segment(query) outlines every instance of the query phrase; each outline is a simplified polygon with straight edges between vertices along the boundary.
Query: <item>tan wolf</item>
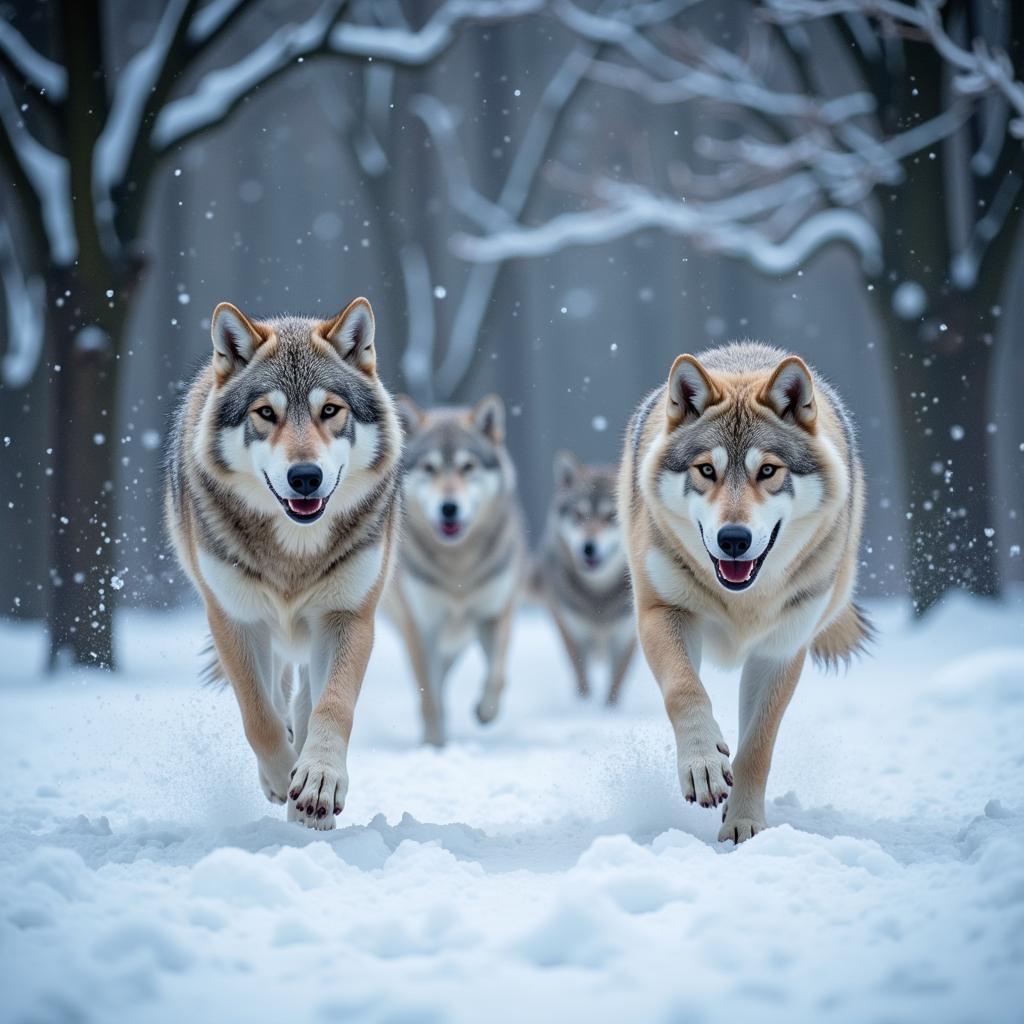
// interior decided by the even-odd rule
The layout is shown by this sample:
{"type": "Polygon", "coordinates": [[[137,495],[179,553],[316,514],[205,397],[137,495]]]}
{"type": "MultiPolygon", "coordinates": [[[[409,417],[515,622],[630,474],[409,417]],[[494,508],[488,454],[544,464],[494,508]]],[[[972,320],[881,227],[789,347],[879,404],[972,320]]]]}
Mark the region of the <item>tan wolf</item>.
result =
{"type": "Polygon", "coordinates": [[[483,724],[497,716],[505,683],[505,665],[513,616],[524,575],[526,550],[523,519],[517,496],[515,471],[505,444],[505,408],[498,395],[488,395],[472,408],[446,408],[424,411],[403,395],[398,403],[406,436],[404,467],[405,526],[397,570],[387,598],[387,607],[402,629],[420,698],[425,743],[441,746],[446,740],[443,683],[456,658],[477,640],[487,661],[486,678],[475,713],[483,724]]]}
{"type": "Polygon", "coordinates": [[[180,563],[204,599],[215,655],[211,673],[230,682],[239,703],[245,734],[257,758],[261,786],[271,802],[288,803],[288,817],[320,830],[332,828],[344,805],[348,784],[346,761],[354,711],[373,641],[375,608],[395,557],[400,519],[400,426],[390,397],[377,376],[372,309],[360,297],[330,321],[293,317],[251,320],[228,302],[216,306],[212,319],[213,356],[195,378],[180,405],[168,443],[165,506],[167,523],[180,563]]]}
{"type": "Polygon", "coordinates": [[[589,667],[595,659],[603,657],[610,665],[610,683],[606,700],[609,705],[616,704],[636,646],[632,600],[624,542],[618,525],[615,498],[615,470],[610,467],[585,465],[570,451],[560,450],[554,458],[554,488],[545,535],[537,557],[534,578],[536,587],[551,613],[566,648],[574,672],[578,694],[583,698],[590,693],[589,667]]]}
{"type": "Polygon", "coordinates": [[[870,636],[870,626],[854,599],[865,494],[863,474],[851,421],[836,393],[798,357],[761,344],[739,343],[675,359],[666,384],[648,396],[630,420],[619,477],[619,516],[626,534],[640,643],[661,689],[676,739],[680,783],[686,799],[708,807],[725,803],[719,839],[740,843],[765,827],[764,798],[773,749],[781,719],[793,693],[808,652],[827,665],[850,658],[870,636]],[[698,673],[703,655],[724,666],[741,666],[738,750],[733,763],[698,673]]]}

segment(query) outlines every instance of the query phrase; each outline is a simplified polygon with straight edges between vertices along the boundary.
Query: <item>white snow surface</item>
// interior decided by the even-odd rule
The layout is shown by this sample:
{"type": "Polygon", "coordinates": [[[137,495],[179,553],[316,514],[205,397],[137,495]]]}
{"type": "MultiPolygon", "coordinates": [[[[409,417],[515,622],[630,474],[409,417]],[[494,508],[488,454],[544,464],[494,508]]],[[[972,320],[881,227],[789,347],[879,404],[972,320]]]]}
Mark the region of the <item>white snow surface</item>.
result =
{"type": "MultiPolygon", "coordinates": [[[[620,711],[577,702],[554,631],[537,610],[522,613],[514,637],[507,702],[499,722],[485,731],[470,716],[483,663],[474,651],[462,660],[448,689],[454,740],[443,752],[420,748],[412,685],[395,632],[382,622],[356,719],[349,762],[351,785],[340,828],[325,835],[285,822],[283,811],[264,802],[231,693],[197,684],[204,630],[197,612],[121,617],[122,671],[112,677],[83,671],[42,678],[43,637],[38,627],[0,623],[0,779],[0,1019],[5,1022],[358,1021],[388,1022],[703,1021],[1020,1022],[1024,987],[1024,593],[1002,606],[954,598],[918,628],[895,602],[870,606],[881,632],[873,654],[839,676],[807,670],[782,727],[769,788],[769,829],[737,849],[717,844],[718,813],[684,804],[675,775],[671,733],[647,666],[635,665],[620,711]]],[[[735,744],[736,676],[711,669],[703,673],[726,737],[735,744]]]]}

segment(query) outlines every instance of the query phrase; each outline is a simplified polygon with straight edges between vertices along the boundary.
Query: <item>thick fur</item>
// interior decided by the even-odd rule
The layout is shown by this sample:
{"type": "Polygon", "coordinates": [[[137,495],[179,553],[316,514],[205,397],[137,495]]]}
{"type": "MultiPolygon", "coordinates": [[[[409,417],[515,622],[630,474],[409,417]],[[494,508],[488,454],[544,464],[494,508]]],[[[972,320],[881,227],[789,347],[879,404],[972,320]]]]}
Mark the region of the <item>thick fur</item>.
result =
{"type": "Polygon", "coordinates": [[[776,733],[808,652],[828,665],[849,659],[870,638],[871,628],[854,599],[865,494],[863,474],[851,422],[836,393],[798,358],[764,345],[744,342],[677,359],[666,384],[644,399],[629,424],[619,478],[619,516],[624,528],[635,595],[639,639],[659,685],[676,735],[680,781],[686,798],[711,807],[729,798],[719,839],[740,842],[765,827],[764,795],[776,733]],[[702,654],[725,666],[742,666],[738,752],[733,764],[699,676],[702,654]],[[735,561],[727,549],[737,528],[746,529],[747,559],[735,561]]]}
{"type": "Polygon", "coordinates": [[[425,742],[440,747],[446,741],[443,683],[456,658],[478,640],[488,664],[476,715],[483,724],[497,716],[505,683],[505,665],[513,615],[523,581],[526,551],[523,518],[517,497],[515,472],[504,442],[504,408],[498,396],[487,396],[473,408],[447,408],[423,412],[404,396],[399,402],[406,439],[404,474],[405,525],[396,574],[388,594],[387,607],[402,629],[420,698],[425,742]]]}
{"type": "Polygon", "coordinates": [[[254,322],[226,303],[217,308],[212,322],[214,354],[191,384],[177,412],[167,451],[165,507],[167,525],[181,564],[205,601],[215,659],[209,674],[228,680],[236,693],[247,738],[257,757],[260,782],[269,800],[288,804],[288,817],[319,829],[331,828],[344,805],[348,782],[346,759],[354,709],[372,644],[374,611],[394,561],[399,535],[401,431],[392,402],[376,374],[373,316],[367,301],[359,298],[330,322],[290,316],[254,322]],[[296,469],[315,467],[322,478],[314,490],[309,476],[302,492],[293,489],[296,469]],[[287,510],[314,511],[299,522],[287,510]]]}
{"type": "Polygon", "coordinates": [[[584,697],[590,693],[589,666],[596,656],[609,662],[611,677],[606,700],[610,706],[618,702],[624,678],[636,647],[631,588],[627,571],[625,547],[617,519],[615,500],[615,470],[609,467],[584,465],[571,452],[559,451],[554,458],[554,491],[545,534],[536,562],[535,581],[561,635],[575,674],[578,695],[584,697]]]}

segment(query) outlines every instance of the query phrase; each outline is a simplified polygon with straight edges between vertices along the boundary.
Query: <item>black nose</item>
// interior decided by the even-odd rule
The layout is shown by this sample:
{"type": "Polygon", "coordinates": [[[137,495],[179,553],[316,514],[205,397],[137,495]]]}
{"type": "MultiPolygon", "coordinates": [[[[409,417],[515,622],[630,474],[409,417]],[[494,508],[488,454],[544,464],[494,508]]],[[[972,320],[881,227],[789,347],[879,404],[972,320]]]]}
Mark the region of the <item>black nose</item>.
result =
{"type": "Polygon", "coordinates": [[[453,501],[445,501],[441,506],[440,510],[443,519],[450,521],[452,521],[456,519],[458,515],[458,504],[453,501]]]}
{"type": "Polygon", "coordinates": [[[596,555],[597,551],[596,544],[591,540],[587,540],[583,545],[582,550],[585,558],[591,559],[596,555]]]}
{"type": "Polygon", "coordinates": [[[316,464],[302,463],[289,468],[287,476],[288,483],[294,491],[304,496],[310,495],[320,487],[323,477],[321,469],[316,464]]]}
{"type": "Polygon", "coordinates": [[[749,549],[752,541],[752,534],[746,527],[729,525],[721,528],[717,536],[717,542],[721,551],[730,559],[741,559],[749,549]]]}

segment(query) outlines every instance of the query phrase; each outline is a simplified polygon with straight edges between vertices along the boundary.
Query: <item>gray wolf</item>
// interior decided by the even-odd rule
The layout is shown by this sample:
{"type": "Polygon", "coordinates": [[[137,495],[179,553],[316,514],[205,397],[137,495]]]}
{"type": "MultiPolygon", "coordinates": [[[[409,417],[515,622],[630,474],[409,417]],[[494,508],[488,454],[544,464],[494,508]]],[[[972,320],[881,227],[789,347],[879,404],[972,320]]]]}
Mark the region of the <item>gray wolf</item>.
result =
{"type": "Polygon", "coordinates": [[[685,798],[707,807],[725,804],[719,839],[741,843],[765,827],[764,796],[776,735],[808,653],[829,666],[850,658],[870,638],[870,626],[854,599],[866,488],[851,421],[835,391],[798,357],[761,344],[741,343],[675,359],[666,384],[650,394],[635,411],[629,426],[620,469],[618,502],[634,589],[639,641],[660,687],[676,739],[679,777],[685,798]],[[733,763],[699,676],[702,655],[724,666],[741,666],[738,750],[733,763]]]}
{"type": "Polygon", "coordinates": [[[578,694],[583,698],[591,692],[587,669],[595,656],[603,656],[610,664],[611,676],[606,700],[610,706],[616,703],[637,642],[624,542],[617,521],[615,491],[616,471],[610,467],[585,465],[573,453],[563,450],[556,453],[554,461],[554,491],[548,515],[547,528],[537,557],[534,581],[560,633],[573,668],[578,694]]]}
{"type": "Polygon", "coordinates": [[[260,784],[271,802],[288,803],[288,817],[317,829],[331,829],[343,807],[348,786],[347,753],[355,706],[373,641],[375,608],[394,561],[399,535],[401,431],[393,403],[377,375],[372,310],[367,300],[358,297],[330,321],[288,316],[254,321],[229,303],[218,304],[211,321],[213,356],[192,382],[177,412],[168,443],[165,501],[166,522],[179,560],[205,602],[215,658],[211,673],[229,681],[239,702],[244,732],[257,758],[260,784]]]}
{"type": "Polygon", "coordinates": [[[505,407],[497,395],[488,395],[471,408],[443,408],[425,411],[403,395],[398,403],[406,438],[403,482],[405,522],[398,564],[386,604],[402,630],[419,694],[425,743],[440,746],[446,741],[443,682],[455,660],[476,639],[487,661],[486,679],[475,713],[482,724],[492,721],[498,713],[505,682],[505,664],[513,616],[524,575],[526,551],[523,518],[517,498],[515,470],[505,445],[505,407]]]}

